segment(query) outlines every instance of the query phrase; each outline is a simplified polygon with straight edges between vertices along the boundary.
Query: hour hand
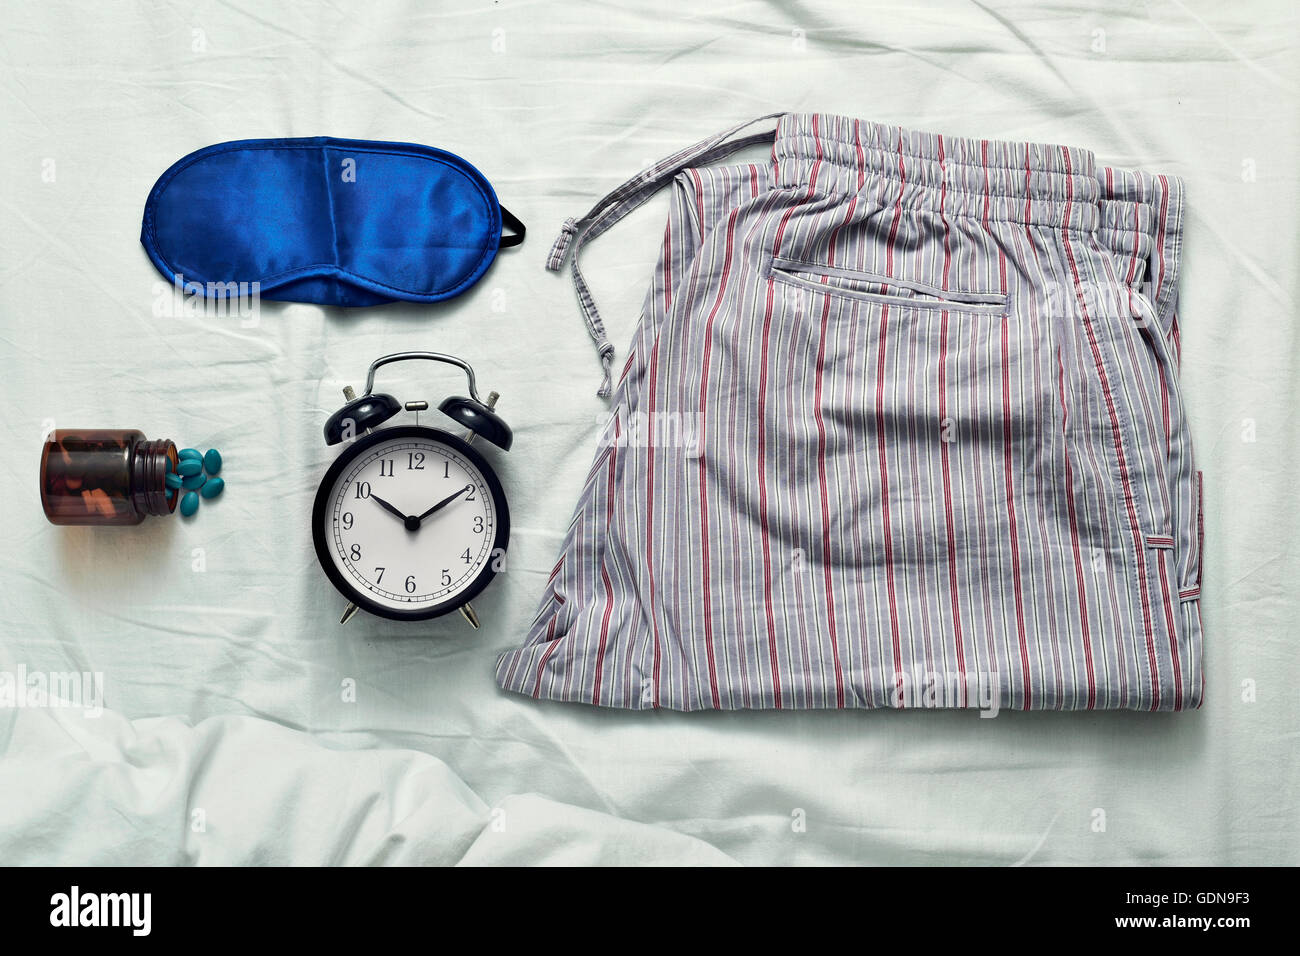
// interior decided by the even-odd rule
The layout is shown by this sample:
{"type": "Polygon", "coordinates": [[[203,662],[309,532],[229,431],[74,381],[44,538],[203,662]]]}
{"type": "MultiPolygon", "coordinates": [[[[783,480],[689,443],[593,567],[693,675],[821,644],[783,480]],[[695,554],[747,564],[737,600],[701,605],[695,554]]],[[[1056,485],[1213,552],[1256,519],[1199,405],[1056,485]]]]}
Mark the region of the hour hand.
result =
{"type": "Polygon", "coordinates": [[[390,503],[377,495],[371,493],[370,498],[377,502],[379,505],[402,521],[407,520],[407,515],[390,503]]]}

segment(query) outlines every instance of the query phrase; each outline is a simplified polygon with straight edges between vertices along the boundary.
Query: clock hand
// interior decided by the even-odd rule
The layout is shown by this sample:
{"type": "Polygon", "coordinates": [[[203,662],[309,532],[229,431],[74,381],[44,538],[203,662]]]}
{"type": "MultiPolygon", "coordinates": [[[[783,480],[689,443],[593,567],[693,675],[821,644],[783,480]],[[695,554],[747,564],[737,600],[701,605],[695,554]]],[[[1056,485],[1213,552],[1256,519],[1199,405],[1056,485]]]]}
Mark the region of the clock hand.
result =
{"type": "Polygon", "coordinates": [[[401,520],[405,521],[408,516],[393,505],[375,494],[371,493],[370,498],[374,500],[386,510],[401,520]]]}
{"type": "Polygon", "coordinates": [[[443,508],[468,491],[472,490],[473,485],[466,485],[434,505],[422,514],[418,516],[417,521],[421,521],[443,508]]]}

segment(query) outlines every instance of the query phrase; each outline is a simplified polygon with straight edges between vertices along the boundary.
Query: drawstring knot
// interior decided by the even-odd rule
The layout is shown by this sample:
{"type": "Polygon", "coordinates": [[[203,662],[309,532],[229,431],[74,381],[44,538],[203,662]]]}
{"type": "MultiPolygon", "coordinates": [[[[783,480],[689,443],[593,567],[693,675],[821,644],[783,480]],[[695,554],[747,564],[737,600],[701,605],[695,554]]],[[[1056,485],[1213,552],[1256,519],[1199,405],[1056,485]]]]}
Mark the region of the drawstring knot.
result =
{"type": "Polygon", "coordinates": [[[603,370],[603,378],[597,393],[598,397],[605,398],[610,397],[612,389],[612,368],[615,351],[612,343],[605,342],[600,348],[600,359],[603,370]]]}
{"type": "Polygon", "coordinates": [[[561,232],[552,245],[546,264],[547,270],[558,272],[562,267],[570,244],[577,231],[577,224],[575,218],[571,217],[565,220],[561,228],[561,232]]]}

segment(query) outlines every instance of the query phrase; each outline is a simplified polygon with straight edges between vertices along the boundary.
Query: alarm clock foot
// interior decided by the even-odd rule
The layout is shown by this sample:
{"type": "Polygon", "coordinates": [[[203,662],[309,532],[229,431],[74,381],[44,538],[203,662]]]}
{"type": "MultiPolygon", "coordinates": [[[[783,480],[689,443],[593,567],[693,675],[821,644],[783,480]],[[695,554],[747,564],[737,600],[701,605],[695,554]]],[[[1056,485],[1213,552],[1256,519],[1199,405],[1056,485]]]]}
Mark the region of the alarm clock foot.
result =
{"type": "Polygon", "coordinates": [[[458,609],[467,622],[475,629],[479,628],[480,624],[476,613],[470,604],[466,603],[458,609]]]}
{"type": "Polygon", "coordinates": [[[342,625],[346,624],[359,610],[359,606],[354,603],[349,603],[342,616],[339,623],[342,625]]]}

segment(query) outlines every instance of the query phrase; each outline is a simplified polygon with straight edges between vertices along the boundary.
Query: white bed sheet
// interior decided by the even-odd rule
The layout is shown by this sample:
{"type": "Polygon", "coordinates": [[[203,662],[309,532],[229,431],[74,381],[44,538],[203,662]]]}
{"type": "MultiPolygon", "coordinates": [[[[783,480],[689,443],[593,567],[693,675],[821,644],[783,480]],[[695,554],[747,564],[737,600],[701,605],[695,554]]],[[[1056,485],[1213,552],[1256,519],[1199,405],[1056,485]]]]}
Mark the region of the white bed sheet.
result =
{"type": "MultiPolygon", "coordinates": [[[[70,708],[0,709],[0,863],[792,862],[797,863],[1300,863],[1297,809],[1300,661],[1296,646],[1297,280],[1299,21],[1290,2],[931,3],[601,3],[118,3],[91,7],[52,0],[4,6],[0,20],[0,381],[4,382],[0,671],[103,673],[105,712],[96,718],[70,708]],[[542,269],[554,227],[653,159],[744,119],[780,109],[817,109],[958,134],[1087,145],[1108,162],[1161,169],[1186,178],[1190,203],[1182,286],[1183,380],[1205,481],[1206,705],[1184,715],[903,713],[618,713],[528,701],[496,690],[492,663],[525,633],[593,453],[603,405],[593,394],[600,374],[568,281],[542,269]],[[316,135],[419,141],[459,152],[480,167],[531,231],[523,249],[504,253],[480,285],[452,303],[353,311],[264,302],[259,325],[153,315],[156,275],[137,241],[142,203],[157,175],[182,154],[223,139],[316,135]],[[455,619],[412,627],[360,616],[340,629],[341,603],[317,567],[307,519],[316,484],[331,458],[320,427],[376,355],[404,348],[436,348],[468,358],[516,431],[515,448],[500,460],[514,520],[509,572],[476,602],[485,626],[475,634],[455,619]],[[152,519],[135,530],[53,528],[42,518],[36,480],[41,435],[49,425],[128,427],[225,452],[228,492],[191,521],[152,519]]],[[[585,269],[622,355],[633,330],[668,208],[662,195],[588,250],[585,269]]],[[[397,394],[438,401],[457,383],[417,369],[397,394]]]]}

